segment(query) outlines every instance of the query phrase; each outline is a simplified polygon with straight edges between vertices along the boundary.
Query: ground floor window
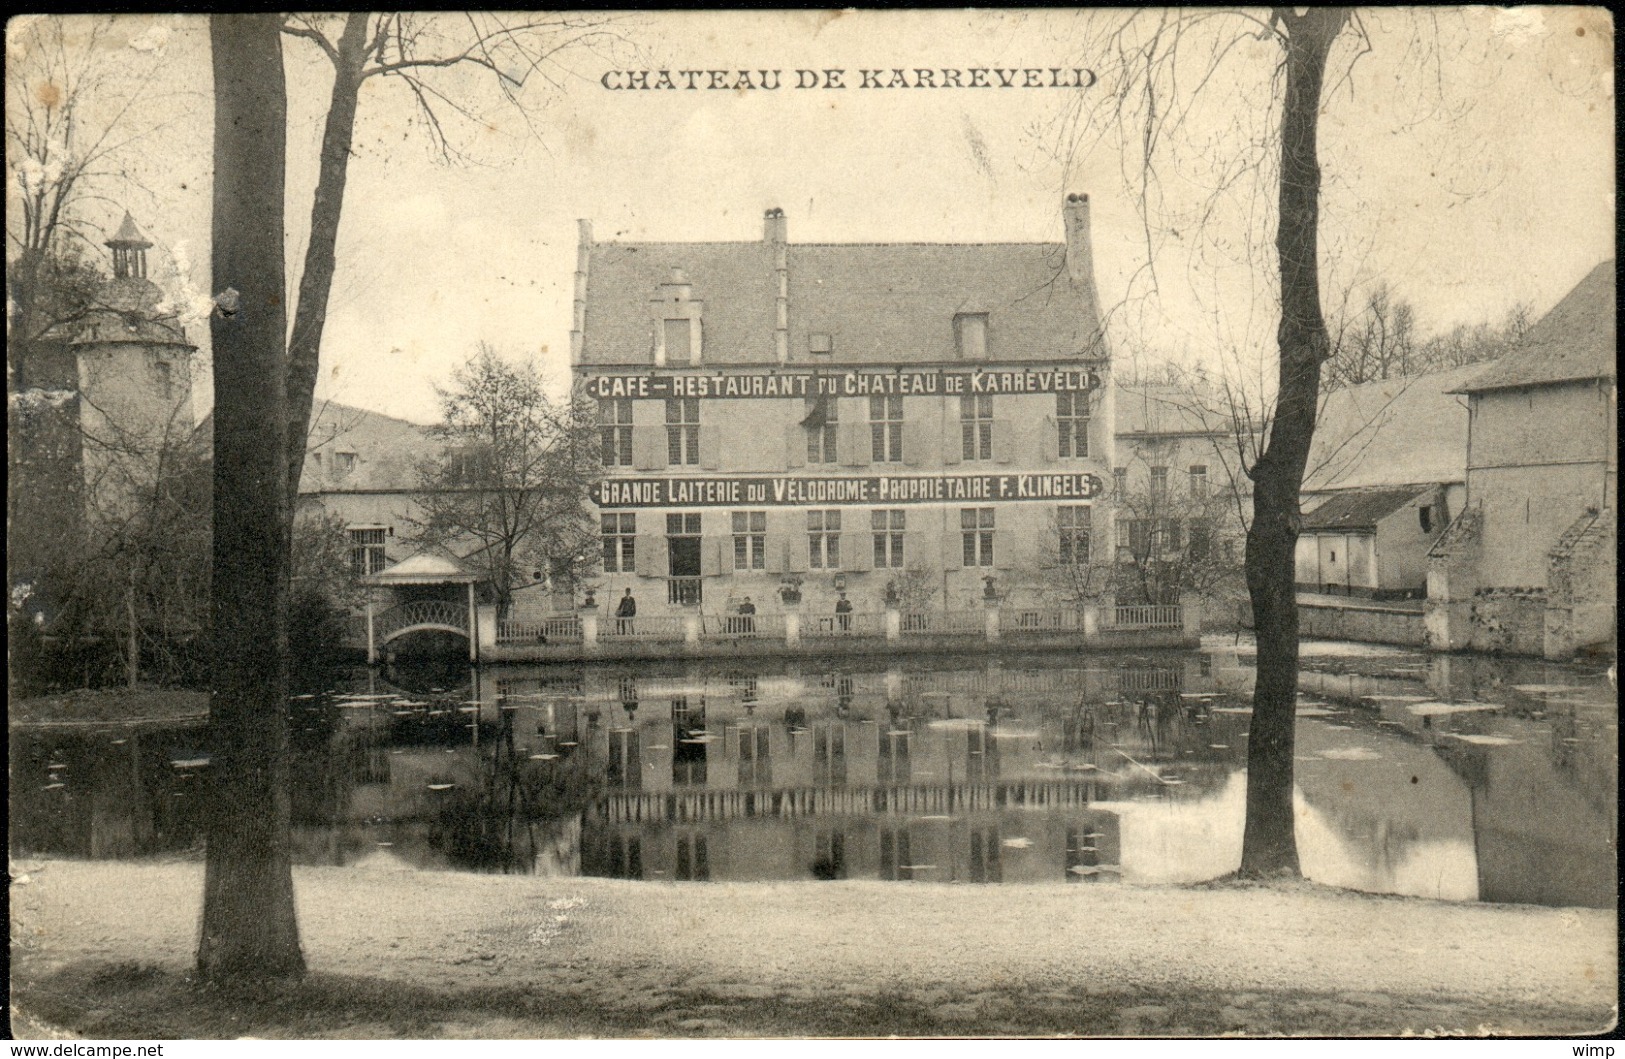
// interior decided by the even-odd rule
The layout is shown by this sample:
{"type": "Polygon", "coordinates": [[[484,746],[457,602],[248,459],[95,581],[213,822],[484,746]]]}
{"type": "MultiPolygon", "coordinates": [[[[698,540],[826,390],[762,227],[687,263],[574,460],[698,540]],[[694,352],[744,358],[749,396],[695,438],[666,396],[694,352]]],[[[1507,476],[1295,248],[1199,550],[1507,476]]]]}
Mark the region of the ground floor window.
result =
{"type": "Polygon", "coordinates": [[[902,568],[904,564],[904,546],[905,512],[901,510],[876,510],[871,513],[874,556],[874,568],[902,568]]]}
{"type": "Polygon", "coordinates": [[[1090,558],[1091,530],[1091,508],[1087,506],[1062,506],[1057,509],[1060,560],[1063,565],[1086,564],[1090,558]]]}
{"type": "Polygon", "coordinates": [[[964,567],[991,567],[993,563],[995,513],[993,508],[961,509],[961,520],[963,563],[964,567]]]}
{"type": "Polygon", "coordinates": [[[381,572],[387,564],[386,549],[387,527],[363,527],[357,526],[348,528],[352,572],[357,576],[367,576],[381,572]]]}
{"type": "Polygon", "coordinates": [[[766,511],[737,511],[732,513],[732,527],[734,554],[734,569],[742,571],[765,569],[766,536],[766,511]]]}
{"type": "Polygon", "coordinates": [[[609,513],[601,516],[603,567],[605,573],[630,572],[635,571],[635,550],[636,516],[632,513],[609,513]]]}
{"type": "Polygon", "coordinates": [[[840,564],[839,544],[841,525],[841,512],[837,509],[808,511],[809,567],[813,569],[837,569],[840,564]]]}

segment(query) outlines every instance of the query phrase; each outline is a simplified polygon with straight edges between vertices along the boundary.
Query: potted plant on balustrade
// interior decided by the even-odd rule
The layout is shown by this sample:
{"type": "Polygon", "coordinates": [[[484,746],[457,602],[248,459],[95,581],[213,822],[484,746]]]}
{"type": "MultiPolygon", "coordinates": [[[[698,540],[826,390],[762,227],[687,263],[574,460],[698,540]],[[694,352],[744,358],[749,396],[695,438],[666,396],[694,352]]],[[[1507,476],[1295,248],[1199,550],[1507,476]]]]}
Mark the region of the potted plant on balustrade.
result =
{"type": "Polygon", "coordinates": [[[781,600],[786,607],[795,607],[800,605],[802,601],[802,587],[805,579],[798,575],[791,575],[783,578],[778,589],[781,600]]]}

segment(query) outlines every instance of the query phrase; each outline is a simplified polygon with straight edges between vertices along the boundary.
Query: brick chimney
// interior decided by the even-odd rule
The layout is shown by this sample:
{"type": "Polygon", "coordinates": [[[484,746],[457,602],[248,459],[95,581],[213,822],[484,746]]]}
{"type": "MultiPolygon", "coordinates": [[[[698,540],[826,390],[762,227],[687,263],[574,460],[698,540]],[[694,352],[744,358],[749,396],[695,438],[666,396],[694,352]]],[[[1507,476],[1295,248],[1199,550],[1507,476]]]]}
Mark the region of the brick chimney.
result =
{"type": "Polygon", "coordinates": [[[1080,292],[1086,292],[1092,295],[1094,291],[1089,201],[1087,193],[1068,193],[1063,209],[1066,245],[1066,261],[1069,274],[1074,285],[1080,292]]]}
{"type": "Polygon", "coordinates": [[[789,361],[789,335],[788,322],[789,292],[787,238],[787,217],[782,209],[775,207],[767,210],[764,215],[764,242],[771,250],[775,284],[775,322],[774,337],[775,361],[783,365],[789,361]]]}

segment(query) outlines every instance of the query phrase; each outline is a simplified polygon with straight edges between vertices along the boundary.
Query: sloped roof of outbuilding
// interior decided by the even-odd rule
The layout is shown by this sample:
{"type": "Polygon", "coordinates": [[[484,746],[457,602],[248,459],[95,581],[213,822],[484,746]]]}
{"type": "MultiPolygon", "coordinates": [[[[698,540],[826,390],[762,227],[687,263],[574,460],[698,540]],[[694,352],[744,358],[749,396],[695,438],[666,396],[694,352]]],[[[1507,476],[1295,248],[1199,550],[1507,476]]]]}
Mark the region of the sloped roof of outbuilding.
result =
{"type": "Polygon", "coordinates": [[[1459,389],[1469,393],[1616,377],[1617,346],[1616,263],[1611,259],[1598,265],[1550,311],[1534,324],[1514,349],[1459,389]]]}
{"type": "Polygon", "coordinates": [[[1303,515],[1302,528],[1307,532],[1327,530],[1350,531],[1374,530],[1379,522],[1428,490],[1411,487],[1407,488],[1354,490],[1333,494],[1311,511],[1303,515]]]}

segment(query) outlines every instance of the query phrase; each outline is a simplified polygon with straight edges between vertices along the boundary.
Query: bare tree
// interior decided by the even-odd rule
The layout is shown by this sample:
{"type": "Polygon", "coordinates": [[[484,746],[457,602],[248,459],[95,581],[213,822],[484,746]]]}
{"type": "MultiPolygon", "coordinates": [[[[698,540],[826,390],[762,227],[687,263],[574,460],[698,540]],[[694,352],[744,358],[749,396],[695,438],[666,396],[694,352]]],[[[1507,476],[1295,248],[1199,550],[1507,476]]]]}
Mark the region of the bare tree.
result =
{"type": "Polygon", "coordinates": [[[307,244],[289,345],[287,486],[291,497],[296,497],[302,470],[321,344],[336,265],[336,247],[363,85],[371,79],[398,86],[412,98],[435,149],[446,159],[457,155],[456,140],[447,126],[453,120],[474,118],[471,75],[480,75],[499,100],[525,117],[524,87],[532,79],[554,85],[569,74],[562,61],[574,49],[594,49],[616,42],[614,17],[571,13],[352,13],[330,16],[288,15],[281,28],[289,37],[311,42],[330,63],[334,76],[323,136],[307,244]]]}
{"type": "Polygon", "coordinates": [[[1106,29],[1083,43],[1100,75],[1102,90],[1065,115],[1058,132],[1068,170],[1089,144],[1089,130],[1100,129],[1095,142],[1115,131],[1124,181],[1136,191],[1148,260],[1130,283],[1155,292],[1158,247],[1211,224],[1221,201],[1251,203],[1239,246],[1216,239],[1191,252],[1192,272],[1212,272],[1226,266],[1277,278],[1273,305],[1243,305],[1239,313],[1215,296],[1211,314],[1250,335],[1255,314],[1276,316],[1275,379],[1232,383],[1238,450],[1247,452],[1263,426],[1262,443],[1242,468],[1254,482],[1245,564],[1258,644],[1258,667],[1249,750],[1247,812],[1240,873],[1248,877],[1299,873],[1292,804],[1298,624],[1293,584],[1299,493],[1313,435],[1323,364],[1332,346],[1321,308],[1319,120],[1329,54],[1341,38],[1355,45],[1351,63],[1371,47],[1363,23],[1346,8],[1274,8],[1263,14],[1225,11],[1143,11],[1109,18],[1106,29]],[[1206,189],[1199,202],[1179,212],[1171,190],[1176,180],[1206,189]],[[1266,227],[1265,196],[1273,200],[1273,247],[1251,238],[1266,227]],[[1166,145],[1180,129],[1188,134],[1192,150],[1172,157],[1166,145]],[[1236,67],[1271,72],[1267,79],[1240,77],[1236,67]],[[1224,132],[1196,134],[1217,124],[1224,132]]]}
{"type": "Polygon", "coordinates": [[[278,15],[211,15],[210,32],[215,91],[212,284],[218,304],[211,321],[215,366],[212,596],[211,809],[206,826],[206,870],[197,969],[205,982],[300,976],[304,970],[291,882],[287,635],[290,545],[286,482],[286,325],[283,254],[287,107],[278,15]]]}
{"type": "Polygon", "coordinates": [[[418,540],[464,553],[496,590],[498,610],[505,614],[516,589],[544,578],[571,580],[598,563],[597,531],[587,514],[588,487],[599,472],[596,422],[588,400],[576,393],[558,404],[549,398],[533,363],[509,364],[483,343],[473,357],[455,374],[450,389],[438,390],[443,418],[430,432],[445,444],[441,457],[420,464],[421,515],[414,520],[418,540]]]}
{"type": "Polygon", "coordinates": [[[1368,291],[1363,306],[1352,321],[1345,321],[1337,330],[1337,340],[1333,342],[1333,352],[1326,364],[1328,382],[1334,385],[1348,385],[1412,374],[1419,369],[1415,331],[1415,314],[1410,302],[1396,296],[1388,282],[1379,282],[1368,291]]]}

